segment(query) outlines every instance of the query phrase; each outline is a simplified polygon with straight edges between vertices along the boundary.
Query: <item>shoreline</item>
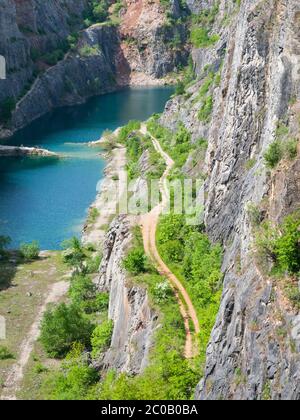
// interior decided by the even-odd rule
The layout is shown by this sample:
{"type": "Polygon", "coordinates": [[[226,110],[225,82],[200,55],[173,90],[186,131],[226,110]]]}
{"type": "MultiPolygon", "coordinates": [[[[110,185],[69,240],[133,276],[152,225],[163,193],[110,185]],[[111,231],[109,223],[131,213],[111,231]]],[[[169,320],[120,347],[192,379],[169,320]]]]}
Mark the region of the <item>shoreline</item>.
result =
{"type": "MultiPolygon", "coordinates": [[[[119,85],[112,88],[102,93],[95,95],[91,95],[84,98],[80,101],[77,101],[72,104],[54,107],[48,112],[52,112],[58,109],[66,107],[71,107],[81,105],[85,103],[90,99],[100,96],[121,91],[125,89],[136,88],[141,88],[145,87],[149,88],[174,86],[176,84],[177,78],[173,74],[169,74],[159,79],[156,79],[144,73],[140,72],[136,72],[131,75],[130,83],[124,84],[120,83],[119,85]]],[[[23,126],[17,127],[5,127],[2,125],[0,125],[0,142],[8,141],[17,133],[21,130],[29,126],[29,125],[48,113],[39,115],[35,118],[23,126]]],[[[21,101],[25,98],[23,98],[19,101],[21,101]]]]}
{"type": "Polygon", "coordinates": [[[47,157],[58,158],[60,157],[57,153],[49,151],[50,150],[34,147],[12,146],[0,145],[0,157],[9,157],[30,156],[47,157]]]}
{"type": "MultiPolygon", "coordinates": [[[[81,235],[82,244],[91,244],[99,248],[103,244],[104,238],[109,227],[116,215],[119,199],[126,187],[126,165],[127,161],[126,156],[126,148],[121,145],[119,145],[109,152],[101,154],[106,161],[106,165],[104,171],[104,176],[99,181],[96,187],[97,191],[95,199],[89,207],[88,215],[81,235]],[[118,188],[118,194],[111,193],[116,190],[116,185],[118,188]],[[93,212],[97,215],[94,219],[93,212]]],[[[102,145],[103,140],[103,136],[98,141],[88,143],[90,147],[102,145]]],[[[117,135],[120,129],[119,127],[113,134],[117,135]]]]}

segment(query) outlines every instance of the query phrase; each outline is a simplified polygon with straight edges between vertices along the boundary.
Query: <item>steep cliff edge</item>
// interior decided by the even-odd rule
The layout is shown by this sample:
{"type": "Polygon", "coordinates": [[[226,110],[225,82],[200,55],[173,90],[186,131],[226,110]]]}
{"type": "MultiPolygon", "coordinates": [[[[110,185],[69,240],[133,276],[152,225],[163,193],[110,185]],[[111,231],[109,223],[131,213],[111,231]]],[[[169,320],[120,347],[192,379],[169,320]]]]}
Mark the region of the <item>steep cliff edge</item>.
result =
{"type": "Polygon", "coordinates": [[[300,399],[300,373],[299,341],[293,330],[298,323],[297,311],[282,292],[281,282],[276,278],[266,275],[254,256],[254,234],[249,215],[249,204],[258,209],[261,218],[279,222],[288,214],[299,207],[300,192],[299,177],[299,159],[284,160],[271,172],[266,166],[264,155],[272,143],[277,140],[282,126],[290,138],[299,139],[299,22],[300,10],[298,1],[271,0],[265,1],[242,0],[241,2],[225,1],[191,2],[197,10],[206,9],[198,21],[208,30],[194,33],[194,44],[193,57],[197,80],[192,86],[187,86],[184,94],[169,102],[160,122],[173,130],[181,120],[192,133],[194,142],[201,137],[207,139],[205,195],[205,221],[207,232],[212,240],[222,242],[225,248],[223,268],[225,275],[222,301],[217,321],[208,347],[205,377],[197,389],[196,399],[300,399]]]}
{"type": "Polygon", "coordinates": [[[153,338],[153,334],[156,324],[157,317],[151,307],[146,289],[139,286],[130,285],[130,281],[127,278],[126,272],[122,265],[122,262],[131,243],[132,239],[131,229],[132,225],[132,221],[126,216],[119,216],[112,224],[105,240],[103,260],[100,269],[100,274],[97,283],[99,291],[110,292],[109,317],[114,323],[114,329],[110,347],[103,359],[99,361],[99,367],[106,370],[112,368],[119,372],[125,372],[131,374],[139,374],[147,365],[149,351],[153,338]]]}
{"type": "Polygon", "coordinates": [[[184,19],[187,15],[187,11],[183,8],[178,0],[171,1],[169,5],[159,0],[152,1],[146,0],[139,0],[137,1],[127,0],[121,17],[120,31],[121,43],[121,48],[127,62],[129,63],[130,71],[129,79],[131,84],[153,83],[157,79],[163,77],[170,72],[176,71],[178,67],[186,63],[189,54],[188,37],[188,33],[186,23],[184,19]]]}

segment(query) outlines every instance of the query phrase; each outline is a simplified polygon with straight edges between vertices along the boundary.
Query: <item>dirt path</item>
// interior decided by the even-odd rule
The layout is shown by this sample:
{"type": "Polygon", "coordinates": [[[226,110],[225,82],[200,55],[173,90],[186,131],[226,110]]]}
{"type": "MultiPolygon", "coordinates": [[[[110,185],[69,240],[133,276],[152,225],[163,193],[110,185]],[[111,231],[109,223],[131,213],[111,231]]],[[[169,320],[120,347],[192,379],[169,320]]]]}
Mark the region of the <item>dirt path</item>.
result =
{"type": "Polygon", "coordinates": [[[52,285],[48,295],[43,305],[41,306],[36,318],[27,336],[21,344],[21,352],[18,360],[12,367],[10,372],[6,380],[3,391],[1,396],[1,400],[17,400],[16,394],[20,387],[23,377],[25,367],[28,362],[35,343],[39,336],[40,332],[40,324],[48,304],[58,302],[66,293],[69,287],[69,282],[65,281],[61,281],[52,285]]]}
{"type": "Polygon", "coordinates": [[[143,236],[145,250],[147,254],[155,263],[158,270],[161,275],[166,277],[170,282],[175,292],[175,294],[179,304],[181,314],[184,320],[186,335],[185,354],[186,358],[191,358],[195,356],[196,350],[193,340],[193,334],[191,330],[190,321],[193,323],[193,329],[195,334],[200,333],[200,327],[196,312],[188,293],[178,278],[174,275],[161,258],[156,245],[156,233],[160,215],[168,200],[169,193],[167,183],[168,176],[171,170],[174,165],[174,161],[170,157],[162,148],[158,140],[149,133],[146,126],[142,124],[141,131],[144,135],[149,134],[155,148],[165,160],[167,167],[160,181],[160,189],[162,196],[161,203],[157,206],[149,213],[141,217],[141,221],[143,236]]]}

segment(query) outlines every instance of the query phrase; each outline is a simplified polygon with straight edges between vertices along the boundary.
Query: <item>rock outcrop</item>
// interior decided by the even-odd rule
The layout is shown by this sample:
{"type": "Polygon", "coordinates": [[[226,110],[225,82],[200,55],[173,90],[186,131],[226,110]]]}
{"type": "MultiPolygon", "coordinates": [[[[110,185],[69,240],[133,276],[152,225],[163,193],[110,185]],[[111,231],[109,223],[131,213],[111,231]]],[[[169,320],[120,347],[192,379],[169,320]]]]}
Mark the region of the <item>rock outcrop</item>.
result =
{"type": "MultiPolygon", "coordinates": [[[[284,123],[290,131],[290,137],[299,139],[299,125],[300,81],[299,73],[300,55],[299,30],[300,6],[298,0],[242,0],[239,5],[234,1],[219,1],[219,10],[211,30],[220,37],[213,47],[193,49],[194,66],[198,77],[195,85],[187,89],[187,94],[169,102],[161,122],[173,130],[181,120],[193,134],[193,140],[205,137],[209,142],[206,156],[205,209],[205,220],[207,231],[211,239],[222,243],[225,250],[223,268],[225,274],[223,295],[220,310],[207,352],[207,359],[205,375],[196,392],[196,399],[300,399],[300,358],[299,337],[295,336],[295,329],[299,323],[298,313],[286,299],[277,280],[266,275],[257,263],[253,251],[253,230],[247,210],[249,203],[262,209],[262,216],[280,222],[283,217],[298,208],[300,201],[299,178],[299,158],[281,163],[276,171],[270,172],[265,166],[264,153],[275,139],[278,125],[284,123]],[[207,120],[198,116],[204,101],[199,97],[199,90],[207,78],[215,77],[219,71],[221,75],[220,81],[213,80],[208,93],[213,101],[213,111],[207,120]]],[[[216,2],[189,1],[189,5],[199,9],[212,7],[216,2]]]]}
{"type": "Polygon", "coordinates": [[[50,157],[54,157],[58,159],[59,155],[55,153],[45,149],[30,147],[4,146],[0,145],[0,156],[31,156],[50,157]]]}
{"type": "Polygon", "coordinates": [[[163,6],[160,0],[126,0],[124,11],[121,16],[120,34],[122,42],[121,46],[124,56],[129,64],[130,70],[130,82],[134,84],[146,83],[150,83],[159,78],[163,77],[170,72],[175,71],[181,65],[187,63],[189,53],[189,49],[187,41],[188,37],[188,32],[185,24],[179,19],[184,17],[185,13],[178,0],[174,0],[170,8],[166,10],[166,6],[163,6]]]}
{"type": "Polygon", "coordinates": [[[109,312],[109,318],[113,320],[114,327],[110,349],[106,353],[103,359],[99,360],[99,366],[103,370],[112,368],[120,372],[125,372],[131,374],[139,374],[147,364],[149,351],[152,341],[157,317],[151,308],[146,290],[139,286],[130,284],[130,279],[126,278],[126,274],[122,264],[123,259],[130,245],[132,238],[130,229],[132,225],[128,216],[119,216],[112,224],[108,233],[103,247],[104,251],[103,260],[100,269],[100,274],[97,283],[99,291],[105,291],[110,293],[109,312]]]}

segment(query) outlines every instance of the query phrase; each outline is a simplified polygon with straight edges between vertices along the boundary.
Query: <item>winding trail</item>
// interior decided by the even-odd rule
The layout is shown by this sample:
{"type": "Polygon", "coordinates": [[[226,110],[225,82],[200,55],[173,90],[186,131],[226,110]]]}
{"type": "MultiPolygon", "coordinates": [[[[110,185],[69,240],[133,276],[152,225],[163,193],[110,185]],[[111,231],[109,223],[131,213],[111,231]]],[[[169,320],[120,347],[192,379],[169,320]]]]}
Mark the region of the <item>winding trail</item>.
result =
{"type": "Polygon", "coordinates": [[[5,382],[4,388],[0,400],[17,400],[17,394],[24,376],[24,369],[28,362],[34,347],[34,345],[40,334],[40,325],[48,304],[52,303],[56,303],[67,293],[69,286],[69,281],[61,281],[52,285],[48,295],[42,306],[41,306],[28,334],[25,338],[21,345],[21,352],[17,362],[13,365],[5,382]]]}
{"type": "Polygon", "coordinates": [[[160,181],[160,189],[162,196],[162,200],[152,211],[141,217],[141,222],[143,237],[145,252],[154,262],[158,272],[169,280],[174,290],[180,309],[181,314],[183,318],[186,334],[185,357],[189,359],[194,357],[197,353],[197,348],[193,339],[195,334],[197,335],[200,331],[199,321],[194,307],[190,297],[187,291],[182,284],[179,279],[175,276],[162,259],[156,245],[156,234],[159,218],[168,201],[169,193],[167,182],[168,176],[175,163],[167,153],[162,148],[158,140],[149,133],[145,124],[142,124],[140,132],[144,135],[149,135],[157,152],[163,157],[166,163],[167,167],[160,181]],[[191,330],[190,320],[192,322],[194,333],[191,330]]]}

